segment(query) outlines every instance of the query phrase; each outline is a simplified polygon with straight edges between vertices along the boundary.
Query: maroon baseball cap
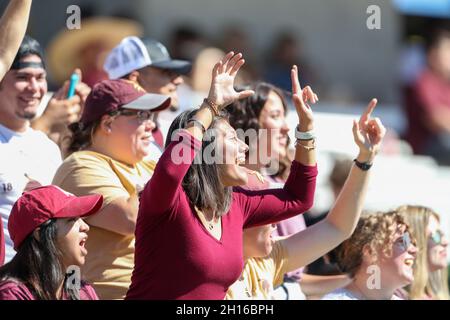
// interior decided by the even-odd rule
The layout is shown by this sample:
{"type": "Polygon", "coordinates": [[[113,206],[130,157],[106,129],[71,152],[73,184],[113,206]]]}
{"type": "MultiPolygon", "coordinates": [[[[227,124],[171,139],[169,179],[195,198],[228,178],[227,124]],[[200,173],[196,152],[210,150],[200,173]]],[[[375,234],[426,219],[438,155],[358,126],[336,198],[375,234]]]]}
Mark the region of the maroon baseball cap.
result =
{"type": "Polygon", "coordinates": [[[104,115],[117,110],[121,108],[139,110],[145,110],[160,111],[169,107],[171,103],[170,97],[164,95],[147,93],[137,82],[123,79],[115,80],[104,80],[95,85],[86,100],[80,122],[86,124],[99,119],[104,115]]]}
{"type": "Polygon", "coordinates": [[[21,197],[15,202],[8,220],[8,228],[10,236],[14,244],[14,249],[17,251],[21,244],[35,229],[48,220],[55,218],[62,218],[83,217],[91,215],[97,212],[101,207],[103,203],[103,196],[98,194],[78,197],[62,190],[58,186],[50,185],[36,188],[28,192],[23,193],[21,197]]]}

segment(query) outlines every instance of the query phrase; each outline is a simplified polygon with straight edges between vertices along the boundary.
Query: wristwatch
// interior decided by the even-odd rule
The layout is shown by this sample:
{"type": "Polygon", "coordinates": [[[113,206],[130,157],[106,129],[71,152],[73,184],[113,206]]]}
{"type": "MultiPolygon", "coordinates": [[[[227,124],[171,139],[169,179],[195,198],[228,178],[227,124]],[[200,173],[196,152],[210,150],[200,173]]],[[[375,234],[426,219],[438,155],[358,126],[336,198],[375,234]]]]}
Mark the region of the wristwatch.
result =
{"type": "Polygon", "coordinates": [[[373,163],[369,163],[365,162],[364,163],[360,162],[356,159],[354,159],[354,161],[357,167],[359,167],[361,170],[366,171],[367,171],[372,167],[373,163]]]}

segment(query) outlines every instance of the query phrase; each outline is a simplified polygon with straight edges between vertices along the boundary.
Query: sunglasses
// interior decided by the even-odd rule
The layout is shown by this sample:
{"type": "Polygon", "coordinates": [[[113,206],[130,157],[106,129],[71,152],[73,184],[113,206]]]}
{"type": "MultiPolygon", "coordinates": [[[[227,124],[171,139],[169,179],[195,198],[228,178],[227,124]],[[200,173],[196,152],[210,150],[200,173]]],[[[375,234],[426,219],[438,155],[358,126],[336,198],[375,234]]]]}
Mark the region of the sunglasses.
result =
{"type": "Polygon", "coordinates": [[[414,245],[409,232],[405,232],[395,243],[401,247],[403,249],[401,250],[407,251],[408,249],[411,245],[412,244],[414,245]]]}
{"type": "Polygon", "coordinates": [[[440,230],[436,230],[436,231],[432,233],[429,237],[435,245],[437,245],[442,244],[444,236],[443,232],[440,230]]]}

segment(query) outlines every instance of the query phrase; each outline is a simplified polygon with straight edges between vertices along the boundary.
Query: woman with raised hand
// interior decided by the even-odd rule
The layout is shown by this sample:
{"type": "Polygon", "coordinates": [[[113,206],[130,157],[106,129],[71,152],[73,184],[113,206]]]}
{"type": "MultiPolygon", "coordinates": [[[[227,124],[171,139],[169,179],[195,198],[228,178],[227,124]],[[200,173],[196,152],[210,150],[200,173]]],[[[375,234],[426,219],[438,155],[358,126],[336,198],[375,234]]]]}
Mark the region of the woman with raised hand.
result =
{"type": "Polygon", "coordinates": [[[370,168],[379,149],[386,130],[378,118],[371,118],[371,114],[377,103],[375,98],[370,103],[358,122],[354,121],[353,128],[354,140],[358,147],[359,151],[349,175],[333,207],[325,219],[310,227],[291,236],[276,240],[272,239],[273,226],[269,225],[252,228],[244,230],[244,257],[246,262],[242,276],[228,291],[227,298],[232,299],[276,299],[282,297],[277,293],[272,290],[279,285],[285,286],[284,291],[289,292],[287,285],[283,283],[283,275],[287,272],[306,265],[329,251],[351,236],[360,217],[368,187],[370,168]]]}
{"type": "MultiPolygon", "coordinates": [[[[243,88],[255,90],[254,95],[245,99],[236,101],[226,108],[230,115],[230,124],[239,134],[243,134],[244,141],[249,144],[249,150],[247,154],[245,166],[255,172],[249,176],[249,183],[244,187],[253,190],[282,187],[288,177],[293,156],[290,149],[289,128],[287,124],[288,103],[282,90],[271,84],[263,82],[257,82],[243,88]]],[[[296,299],[313,295],[321,295],[347,284],[349,280],[346,275],[322,276],[311,275],[303,273],[303,268],[298,268],[285,274],[283,279],[287,282],[301,283],[301,286],[293,284],[293,288],[297,290],[296,299]]],[[[279,237],[289,236],[307,229],[303,215],[297,215],[277,223],[273,235],[279,237]]],[[[304,102],[315,104],[319,99],[311,87],[307,86],[301,90],[304,102]]],[[[295,65],[291,71],[291,82],[294,89],[298,72],[295,65]]],[[[306,139],[313,140],[315,135],[310,134],[306,139]]]]}
{"type": "MultiPolygon", "coordinates": [[[[248,182],[248,170],[241,166],[245,161],[245,153],[249,147],[237,138],[235,130],[230,126],[221,110],[234,101],[245,98],[253,94],[251,90],[236,92],[233,87],[235,76],[244,62],[242,55],[229,52],[213,69],[211,89],[208,96],[198,110],[184,112],[173,121],[168,136],[168,144],[155,169],[154,175],[141,194],[136,230],[135,266],[127,299],[223,299],[229,286],[239,278],[243,268],[242,229],[280,221],[304,212],[312,207],[317,173],[314,146],[311,141],[299,141],[289,177],[283,189],[251,191],[240,188],[248,182]],[[217,157],[224,154],[225,161],[217,164],[217,157]],[[208,154],[214,155],[215,159],[209,158],[208,154]]],[[[299,131],[306,132],[313,130],[312,111],[299,95],[300,85],[296,84],[294,99],[298,100],[299,131]]]]}

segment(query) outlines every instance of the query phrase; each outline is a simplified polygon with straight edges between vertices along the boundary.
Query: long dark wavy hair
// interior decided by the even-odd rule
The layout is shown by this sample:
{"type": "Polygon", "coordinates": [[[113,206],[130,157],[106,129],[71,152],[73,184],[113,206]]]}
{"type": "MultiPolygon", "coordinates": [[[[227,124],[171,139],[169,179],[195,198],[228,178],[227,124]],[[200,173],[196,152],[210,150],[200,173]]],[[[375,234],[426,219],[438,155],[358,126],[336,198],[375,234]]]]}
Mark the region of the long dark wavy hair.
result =
{"type": "MultiPolygon", "coordinates": [[[[203,151],[209,146],[208,150],[215,149],[217,145],[214,130],[219,122],[228,120],[228,113],[222,112],[219,116],[215,118],[203,137],[201,152],[198,152],[195,158],[183,180],[182,186],[188,197],[191,203],[201,210],[212,210],[217,218],[222,216],[228,212],[230,208],[232,200],[232,188],[224,186],[220,179],[220,167],[215,163],[208,163],[203,151]]],[[[168,131],[165,148],[171,143],[171,138],[177,130],[184,129],[197,112],[197,110],[189,110],[182,113],[174,119],[168,131]]]]}
{"type": "MultiPolygon", "coordinates": [[[[241,129],[244,131],[251,129],[258,131],[261,129],[259,123],[259,118],[262,111],[269,98],[270,92],[275,92],[281,99],[285,113],[285,115],[288,109],[284,92],[279,88],[271,84],[264,82],[256,82],[256,83],[238,88],[237,91],[248,90],[253,90],[255,94],[247,98],[236,101],[226,108],[229,113],[229,124],[236,130],[241,129]]],[[[278,177],[286,177],[290,167],[291,161],[287,156],[285,159],[280,159],[279,168],[278,172],[273,176],[278,177]]],[[[249,136],[245,135],[243,138],[246,145],[251,145],[251,141],[249,141],[249,136]]],[[[289,143],[289,136],[288,138],[288,145],[289,143]]]]}
{"type": "Polygon", "coordinates": [[[56,219],[51,219],[41,225],[39,231],[39,240],[36,239],[33,234],[29,235],[23,242],[18,249],[17,253],[10,262],[0,268],[0,282],[5,281],[10,281],[22,283],[26,285],[36,299],[41,300],[58,300],[57,291],[63,282],[63,295],[72,300],[79,300],[79,294],[73,286],[69,286],[66,280],[66,274],[62,262],[62,253],[58,248],[56,244],[57,230],[56,219]]]}

